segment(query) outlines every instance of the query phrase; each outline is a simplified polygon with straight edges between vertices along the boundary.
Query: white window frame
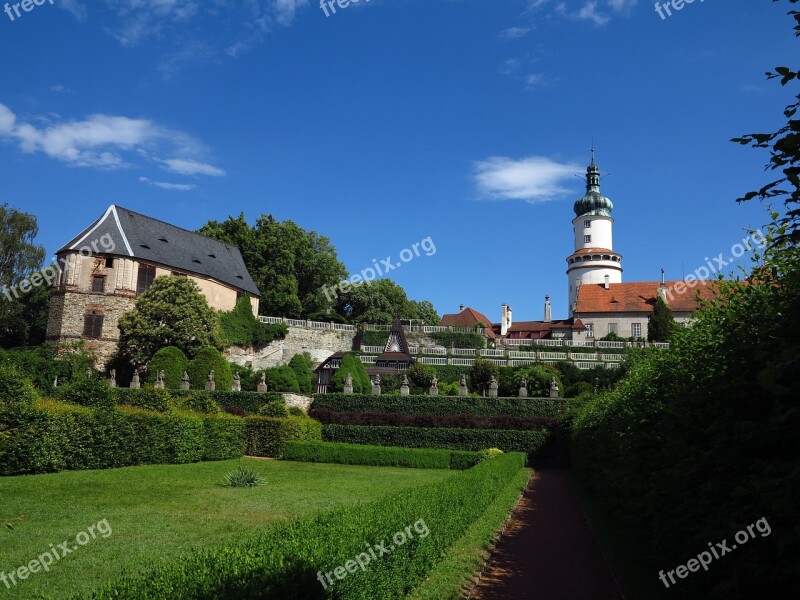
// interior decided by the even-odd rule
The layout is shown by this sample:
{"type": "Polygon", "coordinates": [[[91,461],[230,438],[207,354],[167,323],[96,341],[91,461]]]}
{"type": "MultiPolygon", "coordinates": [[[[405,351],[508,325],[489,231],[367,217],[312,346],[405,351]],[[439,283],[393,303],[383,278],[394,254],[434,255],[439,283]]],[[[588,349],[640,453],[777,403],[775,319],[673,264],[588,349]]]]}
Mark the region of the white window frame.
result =
{"type": "Polygon", "coordinates": [[[642,334],[641,323],[632,323],[631,328],[632,337],[638,338],[642,338],[641,332],[642,334]]]}
{"type": "Polygon", "coordinates": [[[587,244],[591,243],[591,235],[584,235],[584,243],[587,244]]]}
{"type": "Polygon", "coordinates": [[[594,338],[594,324],[592,323],[585,323],[586,329],[586,337],[589,338],[594,338]]]}

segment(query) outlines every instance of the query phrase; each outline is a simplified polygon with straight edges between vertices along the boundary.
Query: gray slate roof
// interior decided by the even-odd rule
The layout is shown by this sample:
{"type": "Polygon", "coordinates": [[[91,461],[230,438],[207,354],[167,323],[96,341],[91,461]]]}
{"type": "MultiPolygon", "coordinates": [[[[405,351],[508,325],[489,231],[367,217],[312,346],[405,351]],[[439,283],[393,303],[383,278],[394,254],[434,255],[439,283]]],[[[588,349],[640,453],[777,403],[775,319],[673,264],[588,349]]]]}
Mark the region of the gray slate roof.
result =
{"type": "Polygon", "coordinates": [[[112,204],[101,217],[57,251],[57,255],[90,247],[95,255],[130,257],[144,262],[210,278],[256,296],[261,295],[246,268],[238,248],[112,204]]]}

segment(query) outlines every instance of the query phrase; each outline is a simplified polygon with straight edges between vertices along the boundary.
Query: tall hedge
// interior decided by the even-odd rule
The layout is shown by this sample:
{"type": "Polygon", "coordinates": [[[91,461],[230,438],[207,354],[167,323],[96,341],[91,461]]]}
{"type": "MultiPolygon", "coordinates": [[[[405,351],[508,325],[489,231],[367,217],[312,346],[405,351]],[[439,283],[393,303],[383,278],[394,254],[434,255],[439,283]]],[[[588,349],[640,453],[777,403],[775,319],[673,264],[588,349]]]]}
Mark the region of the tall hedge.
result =
{"type": "Polygon", "coordinates": [[[484,512],[498,492],[517,482],[524,464],[524,455],[508,454],[487,460],[473,468],[453,475],[439,482],[411,488],[366,504],[341,508],[312,518],[273,525],[261,533],[249,536],[241,541],[202,549],[143,575],[123,577],[93,594],[96,600],[158,598],[209,600],[223,597],[232,600],[275,598],[290,600],[330,597],[352,599],[401,598],[422,581],[446,552],[484,512]],[[317,574],[335,571],[336,566],[348,564],[357,557],[369,563],[323,589],[317,574]],[[364,545],[382,542],[392,546],[391,552],[371,560],[364,545]],[[393,538],[396,534],[404,535],[403,544],[393,538]]]}
{"type": "Polygon", "coordinates": [[[364,394],[357,395],[333,394],[319,394],[314,396],[313,409],[327,409],[338,412],[371,413],[398,413],[418,415],[438,415],[442,416],[455,415],[493,416],[541,417],[559,417],[561,403],[550,399],[534,398],[493,398],[426,396],[376,396],[364,394]]]}
{"type": "Polygon", "coordinates": [[[281,392],[300,393],[300,388],[295,371],[289,365],[283,365],[278,367],[268,369],[264,371],[266,382],[270,391],[277,392],[281,392]]]}
{"type": "Polygon", "coordinates": [[[371,381],[362,362],[358,356],[352,353],[347,353],[342,357],[340,367],[333,376],[330,382],[330,388],[336,392],[344,392],[344,383],[348,374],[352,375],[353,389],[354,393],[367,394],[371,392],[371,381]]]}
{"type": "Polygon", "coordinates": [[[310,356],[306,353],[294,355],[289,363],[289,367],[294,371],[299,387],[301,393],[306,394],[311,394],[314,388],[315,376],[312,367],[313,365],[310,356]]]}
{"type": "Polygon", "coordinates": [[[159,371],[163,369],[165,377],[165,387],[172,389],[180,389],[183,373],[188,370],[189,362],[183,351],[174,346],[169,346],[158,350],[149,362],[145,378],[145,382],[151,384],[155,383],[159,371]]]}
{"type": "Polygon", "coordinates": [[[393,466],[410,468],[447,469],[465,470],[481,462],[482,456],[480,452],[376,446],[310,441],[286,441],[282,459],[295,461],[377,466],[393,466]]]}
{"type": "Polygon", "coordinates": [[[190,361],[188,371],[190,378],[191,387],[194,389],[204,389],[206,384],[209,372],[214,369],[216,389],[222,391],[231,391],[233,380],[232,370],[229,363],[219,351],[212,347],[205,347],[198,351],[194,358],[190,361]]]}
{"type": "Polygon", "coordinates": [[[245,418],[246,435],[245,451],[248,456],[255,456],[280,458],[283,453],[285,443],[290,440],[305,441],[322,440],[322,424],[308,417],[292,416],[280,418],[254,416],[245,418]]]}

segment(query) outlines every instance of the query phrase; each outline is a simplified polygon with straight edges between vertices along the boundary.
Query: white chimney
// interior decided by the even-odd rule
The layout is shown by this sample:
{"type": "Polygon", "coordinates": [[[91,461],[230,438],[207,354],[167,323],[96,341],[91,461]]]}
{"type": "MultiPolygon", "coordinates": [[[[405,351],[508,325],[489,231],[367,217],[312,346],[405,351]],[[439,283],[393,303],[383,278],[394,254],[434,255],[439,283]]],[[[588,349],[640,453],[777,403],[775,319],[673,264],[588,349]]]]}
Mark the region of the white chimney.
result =
{"type": "Polygon", "coordinates": [[[607,290],[611,289],[610,288],[610,277],[607,273],[604,278],[605,279],[604,288],[607,290]]]}
{"type": "Polygon", "coordinates": [[[510,307],[505,303],[501,305],[501,315],[500,324],[501,330],[500,332],[501,336],[505,336],[507,333],[509,327],[508,323],[510,319],[510,307]]]}
{"type": "Polygon", "coordinates": [[[465,306],[462,304],[460,304],[459,309],[460,312],[464,310],[465,306]]]}
{"type": "Polygon", "coordinates": [[[551,315],[551,306],[549,294],[545,296],[544,315],[544,322],[549,324],[552,320],[551,315]]]}

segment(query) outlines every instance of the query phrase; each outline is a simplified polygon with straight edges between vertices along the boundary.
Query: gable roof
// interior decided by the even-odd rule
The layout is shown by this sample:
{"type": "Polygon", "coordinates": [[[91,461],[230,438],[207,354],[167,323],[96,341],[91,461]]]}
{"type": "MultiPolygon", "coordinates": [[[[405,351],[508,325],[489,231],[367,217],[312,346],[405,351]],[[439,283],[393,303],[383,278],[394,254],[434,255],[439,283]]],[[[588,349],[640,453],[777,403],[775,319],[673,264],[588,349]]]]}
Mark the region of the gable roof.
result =
{"type": "MultiPolygon", "coordinates": [[[[564,320],[554,320],[549,322],[541,321],[525,321],[513,322],[507,331],[507,336],[511,339],[523,339],[550,338],[553,331],[568,330],[582,330],[586,327],[580,319],[571,318],[564,320]]],[[[501,330],[501,323],[492,325],[497,335],[501,330]]]]}
{"type": "Polygon", "coordinates": [[[444,326],[465,327],[472,328],[480,324],[486,328],[486,333],[490,338],[495,338],[496,334],[492,329],[492,321],[483,314],[471,308],[467,307],[459,313],[455,314],[445,314],[441,319],[440,326],[444,326]]]}
{"type": "MultiPolygon", "coordinates": [[[[583,315],[590,313],[617,313],[634,312],[651,313],[656,302],[660,282],[650,282],[612,283],[606,291],[604,284],[582,284],[578,291],[575,313],[583,315]]],[[[685,281],[670,281],[665,283],[667,288],[667,303],[673,312],[693,312],[699,308],[697,297],[698,290],[701,299],[709,299],[713,297],[713,281],[700,281],[693,287],[689,287],[685,281]],[[676,287],[678,283],[683,284],[680,288],[681,294],[676,287]]]]}
{"type": "Polygon", "coordinates": [[[246,267],[238,248],[222,242],[112,204],[101,217],[57,251],[57,255],[87,247],[93,242],[99,248],[94,250],[96,254],[128,257],[188,273],[204,276],[256,296],[261,295],[246,267]],[[107,244],[97,244],[105,236],[109,236],[113,243],[113,249],[106,251],[107,244]]]}

